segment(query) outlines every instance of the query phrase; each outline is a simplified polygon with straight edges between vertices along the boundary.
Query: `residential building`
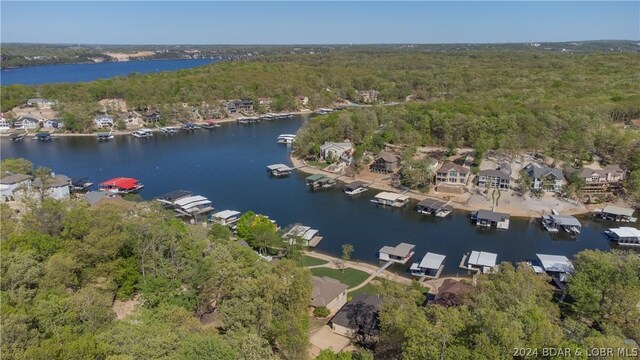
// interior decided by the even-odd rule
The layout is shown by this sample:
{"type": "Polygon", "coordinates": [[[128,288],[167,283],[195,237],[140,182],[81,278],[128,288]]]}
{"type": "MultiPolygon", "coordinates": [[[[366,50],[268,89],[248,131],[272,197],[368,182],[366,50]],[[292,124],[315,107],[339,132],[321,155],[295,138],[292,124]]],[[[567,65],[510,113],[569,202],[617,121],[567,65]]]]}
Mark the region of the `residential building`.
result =
{"type": "Polygon", "coordinates": [[[375,90],[365,90],[363,91],[358,91],[357,94],[357,99],[365,103],[372,103],[378,101],[379,91],[375,90]]]}
{"type": "Polygon", "coordinates": [[[371,171],[375,172],[386,173],[394,173],[399,169],[401,165],[401,161],[400,156],[386,151],[382,151],[376,158],[370,166],[371,171]]]}
{"type": "Polygon", "coordinates": [[[322,277],[312,276],[312,293],[311,306],[315,307],[315,308],[324,306],[332,312],[330,313],[335,313],[345,305],[347,301],[347,292],[348,286],[334,279],[327,277],[322,277]]]}
{"type": "Polygon", "coordinates": [[[33,177],[29,175],[19,174],[11,174],[0,178],[0,195],[4,200],[8,200],[13,198],[18,190],[30,188],[31,182],[33,177]]]}
{"type": "Polygon", "coordinates": [[[124,124],[130,124],[135,125],[139,124],[139,119],[137,115],[132,112],[128,111],[124,112],[120,112],[118,115],[119,119],[120,119],[126,123],[124,124]]]}
{"type": "Polygon", "coordinates": [[[443,185],[463,186],[467,184],[469,177],[470,170],[463,166],[447,161],[440,166],[436,171],[436,175],[435,182],[436,186],[443,185]]]}
{"type": "Polygon", "coordinates": [[[5,133],[10,131],[12,126],[10,125],[12,125],[6,118],[2,117],[0,117],[0,133],[5,133]]]}
{"type": "Polygon", "coordinates": [[[329,325],[335,333],[348,337],[362,336],[365,339],[375,339],[379,334],[379,321],[378,314],[382,304],[382,300],[379,296],[357,295],[348,303],[342,307],[330,321],[329,325]]]}
{"type": "Polygon", "coordinates": [[[479,172],[478,177],[477,185],[481,187],[486,187],[494,189],[503,190],[508,190],[510,187],[510,176],[506,173],[500,170],[489,169],[491,170],[483,170],[479,172]]]}
{"type": "Polygon", "coordinates": [[[94,121],[95,124],[97,128],[108,128],[113,127],[114,123],[114,121],[112,117],[108,115],[104,114],[99,114],[95,116],[94,121]]]}
{"type": "Polygon", "coordinates": [[[438,289],[436,295],[428,296],[425,305],[437,305],[449,307],[462,305],[463,300],[466,295],[472,291],[473,287],[463,282],[450,279],[445,279],[442,284],[438,289]]]}
{"type": "Polygon", "coordinates": [[[588,168],[584,168],[578,172],[578,176],[584,180],[584,184],[581,191],[585,194],[593,194],[604,193],[621,188],[622,182],[624,181],[626,173],[619,165],[608,165],[599,170],[588,168]]]}
{"type": "Polygon", "coordinates": [[[223,106],[228,113],[231,114],[244,113],[248,113],[253,112],[253,104],[251,100],[236,100],[232,101],[223,103],[223,106]]]}
{"type": "Polygon", "coordinates": [[[161,119],[161,114],[158,110],[152,109],[148,109],[143,115],[145,123],[146,122],[155,122],[161,119]]]}
{"type": "MultiPolygon", "coordinates": [[[[46,195],[58,200],[63,199],[70,199],[70,191],[71,179],[64,175],[55,175],[50,178],[45,180],[45,185],[44,187],[46,195]]],[[[32,183],[33,188],[38,189],[43,189],[42,182],[41,178],[36,178],[32,183]]]]}
{"type": "Polygon", "coordinates": [[[53,130],[61,128],[63,123],[62,123],[56,119],[52,119],[54,120],[48,120],[43,123],[43,128],[46,129],[53,130]]]}
{"type": "Polygon", "coordinates": [[[563,173],[560,169],[543,166],[533,163],[528,163],[523,169],[525,172],[532,180],[531,188],[534,190],[540,190],[556,192],[560,191],[567,183],[563,173]]]}
{"type": "Polygon", "coordinates": [[[30,115],[21,115],[16,121],[13,126],[17,129],[23,129],[28,130],[35,129],[39,128],[41,119],[37,117],[30,115]]]}
{"type": "Polygon", "coordinates": [[[27,100],[27,106],[32,107],[36,107],[40,109],[48,109],[57,103],[55,101],[51,101],[43,98],[31,98],[27,100]]]}
{"type": "Polygon", "coordinates": [[[349,142],[338,143],[334,142],[327,142],[320,146],[320,158],[325,160],[329,159],[333,159],[341,161],[350,164],[352,159],[353,145],[349,142]]]}
{"type": "Polygon", "coordinates": [[[296,98],[299,105],[299,106],[303,107],[307,107],[309,103],[309,98],[305,96],[299,96],[296,98]]]}

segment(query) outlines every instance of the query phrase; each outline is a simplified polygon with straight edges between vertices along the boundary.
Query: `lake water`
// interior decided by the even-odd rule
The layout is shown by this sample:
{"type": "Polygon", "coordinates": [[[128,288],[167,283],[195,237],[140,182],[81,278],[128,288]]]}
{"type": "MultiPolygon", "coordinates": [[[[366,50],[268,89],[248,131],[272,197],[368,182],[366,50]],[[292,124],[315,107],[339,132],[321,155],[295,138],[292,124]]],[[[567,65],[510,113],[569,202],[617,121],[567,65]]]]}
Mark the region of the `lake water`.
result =
{"type": "Polygon", "coordinates": [[[84,82],[121,76],[125,76],[132,73],[142,73],[142,74],[177,70],[191,68],[208,64],[219,61],[216,59],[178,59],[176,60],[141,60],[121,62],[87,63],[89,64],[68,64],[36,66],[2,70],[0,73],[0,81],[1,85],[21,84],[30,85],[66,82],[70,83],[79,82],[84,82]]]}
{"type": "Polygon", "coordinates": [[[350,198],[342,193],[340,188],[324,191],[311,192],[304,184],[305,173],[294,173],[289,178],[270,178],[266,172],[266,165],[277,163],[289,164],[289,148],[276,142],[277,135],[283,133],[295,133],[305,120],[302,116],[293,119],[249,125],[226,124],[212,132],[206,130],[170,135],[155,134],[151,139],[138,139],[131,136],[121,136],[110,142],[98,143],[94,137],[74,137],[58,138],[46,143],[26,139],[15,143],[3,138],[0,142],[1,158],[22,157],[71,177],[88,177],[95,183],[120,176],[137,178],[146,185],[140,194],[147,199],[173,190],[184,189],[208,197],[217,210],[232,209],[243,211],[252,210],[269,216],[283,227],[297,222],[318,229],[324,238],[316,250],[340,256],[342,243],[352,243],[355,248],[353,258],[377,264],[377,251],[383,246],[406,242],[417,245],[414,260],[418,260],[428,251],[447,255],[444,272],[449,274],[464,273],[458,267],[463,254],[475,249],[497,253],[499,261],[518,261],[534,259],[536,253],[572,255],[586,248],[611,249],[602,232],[615,224],[592,220],[588,217],[582,218],[583,232],[575,239],[552,236],[541,228],[537,220],[512,219],[509,231],[479,229],[470,223],[468,212],[458,211],[443,219],[418,214],[414,210],[415,202],[403,209],[392,209],[377,207],[369,201],[377,191],[370,190],[356,198],[350,198]]]}

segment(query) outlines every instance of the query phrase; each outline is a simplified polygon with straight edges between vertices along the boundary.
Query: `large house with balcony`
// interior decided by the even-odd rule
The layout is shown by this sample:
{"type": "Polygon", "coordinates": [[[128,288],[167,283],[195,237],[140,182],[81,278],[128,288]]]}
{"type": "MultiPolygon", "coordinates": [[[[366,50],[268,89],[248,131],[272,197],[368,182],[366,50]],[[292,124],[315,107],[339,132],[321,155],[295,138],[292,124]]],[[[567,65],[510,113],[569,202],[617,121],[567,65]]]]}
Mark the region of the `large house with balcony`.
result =
{"type": "Polygon", "coordinates": [[[334,142],[327,142],[320,146],[320,158],[326,160],[331,159],[338,160],[345,163],[350,164],[352,159],[353,145],[349,142],[338,143],[334,142]]]}
{"type": "Polygon", "coordinates": [[[435,183],[437,191],[448,191],[454,189],[459,189],[455,192],[461,192],[461,190],[468,182],[470,171],[469,169],[463,166],[447,161],[442,164],[436,171],[435,183]]]}
{"type": "Polygon", "coordinates": [[[504,190],[508,190],[510,187],[510,175],[505,172],[501,170],[493,169],[479,171],[477,185],[481,187],[485,187],[493,189],[504,190]]]}
{"type": "Polygon", "coordinates": [[[563,173],[560,169],[543,166],[533,163],[529,163],[523,167],[523,171],[532,179],[531,188],[534,190],[539,190],[553,192],[559,192],[567,183],[563,173]]]}
{"type": "Polygon", "coordinates": [[[584,168],[578,172],[578,176],[584,180],[584,184],[581,191],[585,194],[600,194],[609,192],[615,190],[620,189],[625,178],[626,172],[618,165],[608,165],[599,170],[588,168],[584,168]]]}
{"type": "Polygon", "coordinates": [[[386,151],[382,151],[376,158],[370,166],[370,170],[373,172],[384,173],[394,173],[400,168],[401,164],[401,158],[397,155],[386,151]]]}
{"type": "Polygon", "coordinates": [[[108,115],[104,114],[100,114],[95,116],[94,121],[96,127],[100,129],[113,127],[114,123],[114,121],[112,117],[108,115]]]}

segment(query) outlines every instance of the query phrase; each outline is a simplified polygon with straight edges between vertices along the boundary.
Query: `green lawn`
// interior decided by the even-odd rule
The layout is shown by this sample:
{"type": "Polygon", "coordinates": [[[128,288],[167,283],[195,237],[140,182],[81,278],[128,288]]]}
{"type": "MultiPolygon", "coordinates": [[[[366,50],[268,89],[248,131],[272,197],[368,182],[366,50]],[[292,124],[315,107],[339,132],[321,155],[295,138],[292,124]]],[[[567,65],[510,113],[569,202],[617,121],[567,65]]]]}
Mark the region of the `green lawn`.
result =
{"type": "Polygon", "coordinates": [[[359,289],[349,293],[348,295],[354,297],[352,296],[363,295],[375,295],[380,294],[381,290],[378,287],[371,283],[368,284],[359,289]]]}
{"type": "Polygon", "coordinates": [[[326,162],[322,161],[323,162],[317,161],[307,161],[307,165],[318,168],[323,169],[330,165],[326,162]]]}
{"type": "Polygon", "coordinates": [[[344,269],[344,272],[338,269],[324,268],[315,268],[311,270],[312,274],[319,277],[325,276],[330,277],[339,281],[347,285],[349,288],[357,286],[369,277],[370,275],[362,271],[350,268],[344,269]]]}
{"type": "Polygon", "coordinates": [[[301,260],[301,264],[303,267],[312,266],[323,265],[328,263],[328,261],[327,261],[310,256],[303,255],[301,260]]]}

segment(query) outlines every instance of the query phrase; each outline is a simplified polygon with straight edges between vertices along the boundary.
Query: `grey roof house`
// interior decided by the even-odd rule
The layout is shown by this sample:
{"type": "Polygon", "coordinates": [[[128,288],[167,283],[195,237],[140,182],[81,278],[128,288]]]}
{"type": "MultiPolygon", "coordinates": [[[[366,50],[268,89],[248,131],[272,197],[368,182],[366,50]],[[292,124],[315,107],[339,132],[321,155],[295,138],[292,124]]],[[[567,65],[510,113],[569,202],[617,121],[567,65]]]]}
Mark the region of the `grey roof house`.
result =
{"type": "Polygon", "coordinates": [[[535,190],[553,191],[556,192],[561,190],[567,183],[563,173],[560,169],[543,166],[533,163],[528,163],[523,169],[525,172],[532,180],[531,188],[535,190]]]}
{"type": "Polygon", "coordinates": [[[510,187],[510,175],[501,170],[491,169],[489,170],[483,170],[479,172],[478,177],[477,185],[481,187],[486,187],[494,189],[503,190],[508,190],[510,187]]]}
{"type": "Polygon", "coordinates": [[[311,306],[315,307],[319,307],[323,306],[329,309],[333,314],[345,305],[347,300],[347,292],[348,286],[334,279],[327,277],[322,277],[312,276],[312,293],[311,306]]]}

